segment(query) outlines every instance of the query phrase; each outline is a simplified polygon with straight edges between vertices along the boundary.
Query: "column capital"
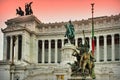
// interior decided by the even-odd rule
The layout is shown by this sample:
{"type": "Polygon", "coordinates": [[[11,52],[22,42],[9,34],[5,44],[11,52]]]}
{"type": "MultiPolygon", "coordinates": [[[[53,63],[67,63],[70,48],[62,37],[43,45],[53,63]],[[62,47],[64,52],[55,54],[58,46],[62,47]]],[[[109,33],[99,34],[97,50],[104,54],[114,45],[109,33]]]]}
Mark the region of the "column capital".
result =
{"type": "Polygon", "coordinates": [[[45,39],[42,39],[42,42],[45,42],[45,39]]]}
{"type": "Polygon", "coordinates": [[[18,37],[20,35],[15,35],[15,37],[18,37]]]}
{"type": "Polygon", "coordinates": [[[58,41],[58,39],[53,39],[56,41],[58,41]]]}
{"type": "Polygon", "coordinates": [[[111,34],[111,36],[114,36],[116,34],[111,34]]]}
{"type": "Polygon", "coordinates": [[[14,37],[12,36],[14,35],[9,35],[10,38],[14,37]]]}
{"type": "Polygon", "coordinates": [[[53,39],[48,39],[48,41],[51,41],[53,39]]]}
{"type": "Polygon", "coordinates": [[[75,40],[79,38],[77,37],[76,37],[75,40]]]}
{"type": "Polygon", "coordinates": [[[65,41],[65,38],[63,38],[62,41],[65,41]]]}
{"type": "Polygon", "coordinates": [[[96,36],[96,38],[99,38],[101,36],[96,36]]]}
{"type": "Polygon", "coordinates": [[[18,35],[15,35],[16,38],[18,38],[18,35]]]}
{"type": "Polygon", "coordinates": [[[92,39],[91,35],[90,37],[87,38],[92,39]]]}
{"type": "Polygon", "coordinates": [[[104,38],[108,37],[106,36],[108,35],[103,35],[104,38]]]}
{"type": "Polygon", "coordinates": [[[9,36],[4,36],[4,38],[9,38],[7,37],[12,38],[9,36]]]}

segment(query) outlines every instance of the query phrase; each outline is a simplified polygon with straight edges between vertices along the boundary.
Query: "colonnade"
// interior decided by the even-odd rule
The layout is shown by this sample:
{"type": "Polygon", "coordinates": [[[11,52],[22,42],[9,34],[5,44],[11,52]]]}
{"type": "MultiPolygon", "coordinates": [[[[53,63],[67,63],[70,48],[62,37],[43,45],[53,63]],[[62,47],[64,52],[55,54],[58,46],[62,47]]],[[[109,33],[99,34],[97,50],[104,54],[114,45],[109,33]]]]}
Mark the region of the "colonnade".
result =
{"type": "Polygon", "coordinates": [[[6,36],[4,39],[4,51],[5,49],[4,54],[5,52],[6,56],[4,56],[4,59],[12,61],[15,60],[13,61],[17,60],[21,60],[22,56],[22,35],[13,35],[11,36],[6,36]]]}
{"type": "MultiPolygon", "coordinates": [[[[108,59],[107,58],[108,54],[107,56],[107,44],[108,46],[107,41],[107,36],[109,35],[99,35],[99,36],[95,36],[95,57],[97,62],[98,62],[102,61],[100,59],[101,52],[100,51],[100,45],[101,47],[100,43],[101,45],[100,40],[100,36],[102,36],[103,38],[103,44],[102,42],[103,46],[102,44],[104,51],[103,49],[104,58],[103,56],[103,60],[105,63],[108,59]]],[[[115,37],[116,34],[112,34],[110,35],[111,37],[111,47],[110,51],[111,49],[111,54],[108,55],[111,55],[111,61],[115,61],[115,43],[116,45],[115,40],[116,40],[115,37]]],[[[51,58],[52,54],[50,53],[54,53],[50,50],[52,49],[51,46],[52,45],[51,42],[52,40],[48,40],[48,63],[51,63],[52,58],[51,60],[51,58]]],[[[40,40],[42,43],[42,50],[41,48],[42,52],[41,54],[42,56],[41,55],[42,60],[41,63],[45,63],[45,40],[40,40]]],[[[53,40],[56,41],[55,42],[55,46],[54,50],[55,48],[54,56],[55,58],[54,63],[58,63],[57,58],[59,57],[58,54],[58,47],[56,46],[58,46],[57,42],[58,44],[58,39],[53,40]]],[[[78,44],[82,41],[83,44],[84,42],[84,38],[82,37],[80,38],[75,38],[75,45],[78,46],[78,44]]],[[[90,47],[90,51],[91,49],[91,44],[92,38],[90,37],[86,37],[86,39],[88,40],[90,47]]],[[[62,47],[63,47],[65,43],[65,39],[59,39],[61,42],[62,47]]],[[[119,48],[120,50],[120,34],[117,34],[119,38],[118,37],[119,42],[118,40],[119,44],[118,42],[119,48]]],[[[119,53],[118,52],[119,59],[120,61],[120,51],[118,51],[119,53]]],[[[38,57],[39,59],[39,56],[38,57]]]]}
{"type": "MultiPolygon", "coordinates": [[[[108,43],[108,35],[97,35],[95,37],[95,57],[97,62],[104,61],[104,62],[108,61],[108,57],[110,54],[110,61],[113,61],[120,60],[120,35],[119,33],[117,34],[111,34],[109,35],[110,37],[110,46],[111,46],[109,50],[110,50],[111,53],[108,53],[107,49],[109,44],[108,43]],[[101,55],[103,55],[103,60],[101,60],[101,55]],[[103,52],[101,52],[101,45],[102,47],[103,52]],[[101,36],[103,37],[101,43],[101,36]],[[116,57],[117,54],[117,59],[116,57]],[[117,48],[116,46],[117,44],[117,48]]],[[[42,46],[40,47],[42,48],[38,48],[41,52],[38,51],[38,54],[42,54],[41,55],[41,57],[38,55],[38,58],[41,58],[40,64],[41,63],[46,63],[45,61],[46,61],[45,55],[46,57],[45,51],[46,53],[45,49],[46,50],[45,46],[47,45],[48,46],[47,48],[48,50],[47,57],[48,55],[47,59],[47,63],[55,63],[59,63],[60,61],[61,54],[60,53],[60,49],[63,47],[67,40],[65,39],[47,39],[48,43],[46,45],[45,42],[47,40],[43,39],[45,40],[39,40],[37,41],[41,41],[41,44],[37,44],[42,46]]],[[[13,60],[11,59],[17,60],[21,60],[21,58],[23,57],[23,53],[24,55],[27,53],[24,53],[26,49],[24,49],[25,47],[25,43],[24,45],[25,41],[22,39],[24,39],[23,35],[15,35],[11,36],[8,36],[4,38],[4,59],[9,60],[13,60]],[[14,55],[14,59],[13,57],[14,55]]],[[[83,44],[84,42],[84,38],[82,37],[76,37],[75,40],[75,45],[78,46],[78,44],[82,41],[83,44]]],[[[90,51],[91,49],[91,44],[92,38],[90,37],[86,37],[86,39],[88,40],[90,47],[90,51]]],[[[32,44],[34,44],[33,42],[32,44]]],[[[39,63],[39,59],[38,60],[39,63]]]]}

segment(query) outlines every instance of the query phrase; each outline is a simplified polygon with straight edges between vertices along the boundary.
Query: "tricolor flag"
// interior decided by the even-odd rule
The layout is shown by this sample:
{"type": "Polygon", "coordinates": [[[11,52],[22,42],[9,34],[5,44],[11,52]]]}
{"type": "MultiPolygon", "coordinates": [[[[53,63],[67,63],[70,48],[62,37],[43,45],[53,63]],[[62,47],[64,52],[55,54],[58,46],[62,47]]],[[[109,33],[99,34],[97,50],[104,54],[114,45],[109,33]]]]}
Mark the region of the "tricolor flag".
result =
{"type": "Polygon", "coordinates": [[[92,54],[94,57],[94,49],[95,45],[94,42],[95,44],[94,37],[94,25],[92,21],[92,54]]]}
{"type": "Polygon", "coordinates": [[[94,11],[93,10],[94,10],[93,6],[94,8],[94,3],[90,4],[92,5],[92,55],[94,56],[94,48],[95,46],[94,41],[95,43],[94,38],[94,26],[93,15],[94,11]]]}

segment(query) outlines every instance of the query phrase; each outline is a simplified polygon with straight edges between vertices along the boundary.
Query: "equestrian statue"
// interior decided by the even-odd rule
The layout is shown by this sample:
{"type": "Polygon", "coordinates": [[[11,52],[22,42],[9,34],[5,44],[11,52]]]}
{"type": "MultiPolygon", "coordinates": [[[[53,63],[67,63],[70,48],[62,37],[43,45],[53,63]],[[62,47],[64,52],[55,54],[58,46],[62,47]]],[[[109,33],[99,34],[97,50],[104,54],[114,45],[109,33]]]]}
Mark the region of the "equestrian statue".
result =
{"type": "Polygon", "coordinates": [[[64,37],[67,37],[69,42],[72,44],[74,44],[75,33],[74,26],[70,20],[69,23],[69,24],[64,25],[66,29],[66,32],[64,37]]]}

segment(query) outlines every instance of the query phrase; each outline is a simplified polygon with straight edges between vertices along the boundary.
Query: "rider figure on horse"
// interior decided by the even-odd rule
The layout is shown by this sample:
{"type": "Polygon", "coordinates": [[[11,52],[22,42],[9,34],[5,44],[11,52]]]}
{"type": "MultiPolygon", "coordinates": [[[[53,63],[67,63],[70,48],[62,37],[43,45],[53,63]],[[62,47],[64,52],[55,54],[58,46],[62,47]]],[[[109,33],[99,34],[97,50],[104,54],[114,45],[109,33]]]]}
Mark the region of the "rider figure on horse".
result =
{"type": "Polygon", "coordinates": [[[65,27],[66,29],[65,38],[66,36],[72,45],[74,43],[75,33],[74,26],[70,20],[68,26],[66,23],[65,27]]]}

